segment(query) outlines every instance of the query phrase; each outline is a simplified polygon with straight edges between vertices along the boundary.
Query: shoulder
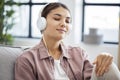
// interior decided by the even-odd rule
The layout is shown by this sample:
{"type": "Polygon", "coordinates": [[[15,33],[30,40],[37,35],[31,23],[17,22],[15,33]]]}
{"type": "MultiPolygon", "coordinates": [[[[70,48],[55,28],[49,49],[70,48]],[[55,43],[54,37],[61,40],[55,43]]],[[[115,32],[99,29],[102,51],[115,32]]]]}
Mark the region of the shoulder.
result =
{"type": "Polygon", "coordinates": [[[79,45],[73,44],[75,45],[67,45],[68,51],[69,52],[71,56],[78,56],[83,58],[84,56],[84,58],[88,56],[86,53],[86,51],[79,45]]]}
{"type": "Polygon", "coordinates": [[[22,54],[16,59],[19,60],[29,60],[33,59],[33,56],[34,58],[37,54],[37,52],[39,48],[36,47],[38,46],[33,46],[35,47],[32,47],[28,49],[23,50],[22,54]]]}
{"type": "Polygon", "coordinates": [[[85,53],[85,51],[80,45],[74,44],[72,45],[68,45],[68,50],[73,51],[79,53],[85,53]]]}

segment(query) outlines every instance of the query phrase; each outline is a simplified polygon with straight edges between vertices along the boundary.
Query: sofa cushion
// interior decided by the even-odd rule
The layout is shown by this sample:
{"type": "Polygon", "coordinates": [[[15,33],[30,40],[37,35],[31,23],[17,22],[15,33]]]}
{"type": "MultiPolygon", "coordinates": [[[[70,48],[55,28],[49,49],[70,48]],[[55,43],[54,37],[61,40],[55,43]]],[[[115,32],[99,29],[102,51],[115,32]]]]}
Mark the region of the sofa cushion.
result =
{"type": "Polygon", "coordinates": [[[6,47],[0,46],[0,80],[14,80],[14,66],[16,58],[22,53],[23,49],[19,47],[6,47]]]}

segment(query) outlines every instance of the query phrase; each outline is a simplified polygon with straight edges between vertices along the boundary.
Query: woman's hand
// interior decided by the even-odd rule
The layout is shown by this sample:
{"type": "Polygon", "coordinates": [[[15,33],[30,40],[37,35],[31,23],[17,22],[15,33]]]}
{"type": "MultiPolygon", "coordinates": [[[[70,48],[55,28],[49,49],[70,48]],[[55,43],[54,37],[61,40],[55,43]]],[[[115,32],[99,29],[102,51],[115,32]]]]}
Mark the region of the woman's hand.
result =
{"type": "Polygon", "coordinates": [[[95,68],[97,76],[101,76],[106,72],[109,70],[109,66],[111,65],[113,60],[113,56],[111,54],[107,53],[101,53],[101,54],[97,56],[97,57],[93,63],[94,64],[96,65],[96,70],[95,68]]]}

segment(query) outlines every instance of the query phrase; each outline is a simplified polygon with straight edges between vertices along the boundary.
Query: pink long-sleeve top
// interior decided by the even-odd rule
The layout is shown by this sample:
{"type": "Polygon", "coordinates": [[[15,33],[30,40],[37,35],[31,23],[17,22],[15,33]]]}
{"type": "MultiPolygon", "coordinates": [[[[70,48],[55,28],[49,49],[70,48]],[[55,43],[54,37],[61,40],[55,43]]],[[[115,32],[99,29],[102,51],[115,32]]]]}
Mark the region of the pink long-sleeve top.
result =
{"type": "MultiPolygon", "coordinates": [[[[54,59],[49,55],[47,50],[42,40],[41,40],[39,44],[32,48],[23,52],[23,54],[17,58],[15,65],[15,80],[55,80],[54,77],[54,59]]],[[[83,50],[79,47],[66,46],[63,44],[60,45],[62,52],[62,56],[60,58],[60,63],[62,67],[69,79],[70,80],[90,80],[93,68],[93,66],[90,62],[87,57],[87,55],[84,50],[83,50]]]]}

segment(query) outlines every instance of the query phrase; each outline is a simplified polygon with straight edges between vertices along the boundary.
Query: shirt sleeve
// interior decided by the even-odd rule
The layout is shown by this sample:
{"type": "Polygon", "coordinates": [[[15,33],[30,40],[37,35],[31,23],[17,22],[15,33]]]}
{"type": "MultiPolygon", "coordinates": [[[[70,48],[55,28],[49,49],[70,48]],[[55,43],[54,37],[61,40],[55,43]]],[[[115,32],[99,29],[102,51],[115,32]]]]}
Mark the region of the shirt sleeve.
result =
{"type": "Polygon", "coordinates": [[[88,55],[84,52],[83,51],[84,55],[84,60],[85,58],[84,63],[83,71],[84,79],[85,80],[90,80],[91,78],[92,73],[93,69],[93,65],[88,59],[88,55]]]}
{"type": "Polygon", "coordinates": [[[36,80],[35,74],[34,73],[33,68],[30,62],[27,58],[23,57],[19,57],[16,62],[15,65],[15,80],[36,80]]]}

